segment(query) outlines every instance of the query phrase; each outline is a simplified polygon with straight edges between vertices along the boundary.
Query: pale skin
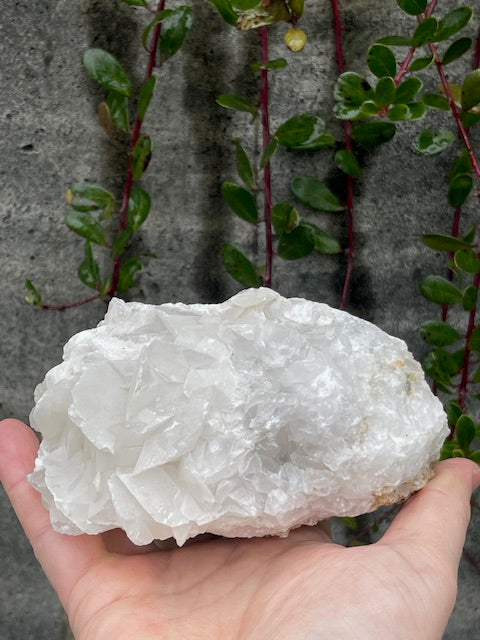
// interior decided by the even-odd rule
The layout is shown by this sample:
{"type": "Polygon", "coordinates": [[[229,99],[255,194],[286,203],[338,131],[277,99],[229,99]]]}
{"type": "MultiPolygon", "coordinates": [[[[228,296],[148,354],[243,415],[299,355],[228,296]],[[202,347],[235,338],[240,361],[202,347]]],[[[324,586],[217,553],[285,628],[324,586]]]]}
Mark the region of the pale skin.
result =
{"type": "Polygon", "coordinates": [[[194,543],[181,549],[161,551],[153,547],[134,547],[119,530],[96,536],[67,536],[54,532],[37,492],[25,480],[32,468],[39,443],[31,430],[21,422],[11,419],[0,422],[0,479],[39,560],[67,612],[76,640],[274,640],[373,640],[440,640],[455,602],[458,566],[470,516],[470,494],[480,483],[480,468],[468,460],[456,459],[439,463],[434,480],[408,501],[381,540],[370,546],[347,548],[332,543],[321,527],[303,527],[292,532],[287,538],[241,539],[216,539],[194,543]]]}

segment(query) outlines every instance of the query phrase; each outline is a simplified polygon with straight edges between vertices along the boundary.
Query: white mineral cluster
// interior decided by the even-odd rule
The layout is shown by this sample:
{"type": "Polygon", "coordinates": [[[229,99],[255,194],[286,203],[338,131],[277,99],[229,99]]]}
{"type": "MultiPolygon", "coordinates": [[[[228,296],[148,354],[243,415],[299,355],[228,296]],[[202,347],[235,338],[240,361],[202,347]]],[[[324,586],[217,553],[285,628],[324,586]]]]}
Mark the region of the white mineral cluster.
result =
{"type": "Polygon", "coordinates": [[[98,533],[120,526],[135,544],[174,537],[179,545],[204,531],[230,537],[284,535],[292,528],[334,516],[357,515],[401,499],[425,484],[448,430],[442,406],[428,388],[421,369],[401,340],[391,337],[372,324],[328,306],[298,298],[287,299],[265,288],[245,290],[222,304],[167,304],[156,306],[112,300],[104,320],[96,328],[76,334],[65,346],[63,363],[52,369],[36,390],[30,424],[44,436],[30,481],[41,492],[56,530],[69,534],[98,533]]]}

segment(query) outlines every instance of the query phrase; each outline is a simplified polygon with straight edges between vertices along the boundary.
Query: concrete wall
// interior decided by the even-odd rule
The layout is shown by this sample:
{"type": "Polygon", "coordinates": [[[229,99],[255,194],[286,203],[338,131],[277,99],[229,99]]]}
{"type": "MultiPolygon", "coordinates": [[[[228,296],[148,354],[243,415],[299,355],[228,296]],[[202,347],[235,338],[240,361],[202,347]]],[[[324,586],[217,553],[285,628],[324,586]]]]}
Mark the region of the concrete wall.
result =
{"type": "MultiPolygon", "coordinates": [[[[62,313],[37,311],[23,302],[25,277],[33,280],[50,304],[74,300],[86,294],[75,273],[83,251],[81,240],[63,225],[65,191],[73,181],[90,180],[121,194],[126,160],[110,142],[97,121],[96,109],[104,94],[86,78],[81,61],[84,50],[93,46],[106,48],[120,59],[139,87],[147,59],[140,45],[144,14],[115,0],[21,0],[3,4],[0,25],[0,136],[0,265],[3,279],[0,295],[0,415],[28,419],[34,388],[49,368],[61,360],[62,346],[73,333],[96,324],[105,312],[101,302],[62,313]]],[[[262,234],[232,215],[219,196],[221,180],[235,178],[233,140],[240,136],[249,150],[259,152],[260,131],[248,115],[225,111],[214,102],[217,95],[228,90],[256,98],[257,81],[248,66],[259,59],[259,41],[254,34],[238,34],[225,24],[206,1],[192,0],[196,23],[181,52],[158,72],[158,89],[145,126],[154,140],[154,156],[143,183],[155,199],[152,214],[139,235],[135,249],[155,252],[159,258],[151,260],[131,298],[153,303],[169,301],[206,302],[220,301],[240,289],[220,265],[219,250],[224,241],[236,241],[251,257],[262,253],[262,234]]],[[[407,151],[417,124],[409,124],[387,145],[364,154],[365,173],[356,186],[358,252],[349,310],[378,324],[385,330],[406,340],[417,357],[424,350],[417,327],[438,312],[418,294],[419,279],[428,272],[441,272],[442,258],[422,246],[420,235],[425,232],[449,232],[450,211],[445,201],[451,152],[432,159],[419,157],[407,151]]],[[[0,528],[0,589],[0,638],[15,640],[63,638],[67,632],[58,602],[42,574],[6,500],[2,497],[0,528]]],[[[308,111],[327,117],[329,128],[339,133],[342,127],[329,116],[336,71],[330,2],[318,0],[307,3],[304,27],[310,38],[303,54],[292,54],[282,45],[285,24],[272,27],[272,58],[286,56],[290,67],[272,76],[271,116],[273,129],[290,116],[308,111]]],[[[393,33],[408,33],[414,20],[403,15],[393,0],[344,0],[347,68],[365,73],[365,51],[376,38],[393,33]]],[[[345,267],[344,258],[314,255],[295,263],[275,260],[274,285],[284,295],[298,295],[338,305],[345,267]]],[[[298,172],[327,177],[334,187],[341,183],[329,151],[302,155],[279,151],[273,169],[274,200],[289,199],[289,182],[298,172]]],[[[466,562],[462,564],[458,608],[445,637],[451,640],[477,637],[480,621],[478,598],[479,574],[466,562]]],[[[345,216],[305,213],[308,219],[328,228],[345,242],[345,216]]],[[[480,558],[477,516],[469,537],[470,550],[480,558]]],[[[441,3],[440,14],[459,3],[449,1],[441,3]]],[[[472,204],[466,211],[465,231],[474,213],[472,204]]],[[[425,82],[434,89],[439,82],[431,73],[425,82]]],[[[462,67],[453,65],[448,69],[453,80],[462,67]]],[[[435,114],[427,118],[433,127],[440,117],[435,114]]]]}

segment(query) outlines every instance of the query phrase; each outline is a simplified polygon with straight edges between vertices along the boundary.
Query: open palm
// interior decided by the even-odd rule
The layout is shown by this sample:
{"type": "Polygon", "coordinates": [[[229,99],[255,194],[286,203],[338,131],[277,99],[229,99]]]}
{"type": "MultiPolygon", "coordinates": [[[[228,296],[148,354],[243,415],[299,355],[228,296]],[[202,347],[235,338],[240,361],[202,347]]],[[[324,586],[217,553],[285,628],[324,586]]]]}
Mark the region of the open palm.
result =
{"type": "Polygon", "coordinates": [[[37,556],[64,605],[77,640],[121,639],[290,640],[343,639],[370,640],[376,636],[384,640],[440,640],[455,601],[457,569],[470,512],[469,499],[472,488],[480,482],[480,472],[472,462],[456,459],[439,464],[436,477],[404,507],[382,540],[372,546],[345,548],[331,542],[325,532],[317,527],[301,527],[286,538],[228,539],[215,538],[192,543],[181,549],[159,550],[154,547],[134,547],[119,530],[96,536],[66,536],[54,532],[37,492],[26,482],[26,474],[32,470],[38,443],[33,433],[19,421],[7,420],[0,423],[0,477],[37,556]]]}

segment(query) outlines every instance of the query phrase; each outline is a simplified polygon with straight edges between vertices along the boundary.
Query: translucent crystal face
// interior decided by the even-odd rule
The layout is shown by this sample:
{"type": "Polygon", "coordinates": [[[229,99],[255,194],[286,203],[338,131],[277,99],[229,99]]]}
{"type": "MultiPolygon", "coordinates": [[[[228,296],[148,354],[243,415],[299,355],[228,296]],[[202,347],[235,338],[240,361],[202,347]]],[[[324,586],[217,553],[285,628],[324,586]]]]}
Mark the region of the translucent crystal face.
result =
{"type": "Polygon", "coordinates": [[[421,369],[402,342],[369,323],[322,304],[300,299],[286,299],[269,289],[248,289],[219,305],[168,304],[155,306],[112,300],[107,315],[97,328],[79,333],[66,344],[63,363],[49,371],[35,393],[36,404],[31,414],[31,425],[44,435],[31,481],[42,494],[56,530],[67,533],[97,533],[120,526],[136,544],[174,537],[179,544],[200,533],[209,532],[230,537],[286,534],[291,528],[336,515],[357,515],[404,497],[424,484],[448,430],[442,406],[428,388],[421,369]]]}

